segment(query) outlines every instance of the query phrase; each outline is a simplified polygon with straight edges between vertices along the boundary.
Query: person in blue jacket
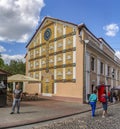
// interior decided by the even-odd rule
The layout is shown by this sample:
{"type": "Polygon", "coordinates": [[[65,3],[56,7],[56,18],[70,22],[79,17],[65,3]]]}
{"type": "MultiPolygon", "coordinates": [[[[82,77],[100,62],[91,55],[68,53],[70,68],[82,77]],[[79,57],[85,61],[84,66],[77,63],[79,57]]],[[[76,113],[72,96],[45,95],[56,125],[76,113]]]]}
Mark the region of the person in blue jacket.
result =
{"type": "Polygon", "coordinates": [[[90,95],[89,99],[89,103],[91,106],[92,113],[92,117],[96,116],[95,115],[96,106],[97,98],[97,94],[96,96],[97,90],[94,90],[92,94],[90,95]]]}

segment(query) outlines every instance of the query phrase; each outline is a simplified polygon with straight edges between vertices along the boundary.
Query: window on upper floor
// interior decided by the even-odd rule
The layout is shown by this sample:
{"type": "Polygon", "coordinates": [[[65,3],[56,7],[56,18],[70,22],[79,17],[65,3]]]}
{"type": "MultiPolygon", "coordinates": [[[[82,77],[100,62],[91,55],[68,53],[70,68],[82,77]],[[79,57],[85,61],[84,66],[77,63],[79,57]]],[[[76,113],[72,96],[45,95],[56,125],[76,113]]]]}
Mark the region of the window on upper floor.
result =
{"type": "Polygon", "coordinates": [[[30,63],[30,68],[33,68],[33,63],[30,63]]]}
{"type": "Polygon", "coordinates": [[[30,52],[30,56],[33,56],[33,52],[30,52]]]}
{"type": "Polygon", "coordinates": [[[119,79],[120,76],[119,75],[120,73],[118,69],[117,76],[118,81],[119,79]]]}
{"type": "Polygon", "coordinates": [[[36,61],[35,64],[35,66],[39,66],[39,61],[36,61]]]}
{"type": "Polygon", "coordinates": [[[107,69],[107,75],[110,76],[110,66],[108,66],[107,69]]]}
{"type": "Polygon", "coordinates": [[[115,69],[113,69],[112,73],[112,77],[115,78],[115,69]]]}
{"type": "Polygon", "coordinates": [[[104,66],[103,62],[100,62],[100,73],[103,74],[104,72],[103,73],[104,67],[104,66]]]}
{"type": "Polygon", "coordinates": [[[38,55],[39,55],[39,50],[35,50],[35,54],[38,55]]]}
{"type": "Polygon", "coordinates": [[[91,57],[91,70],[94,71],[95,71],[95,58],[93,57],[91,57]]]}
{"type": "Polygon", "coordinates": [[[35,73],[35,78],[38,79],[39,79],[39,74],[37,73],[35,73]]]}

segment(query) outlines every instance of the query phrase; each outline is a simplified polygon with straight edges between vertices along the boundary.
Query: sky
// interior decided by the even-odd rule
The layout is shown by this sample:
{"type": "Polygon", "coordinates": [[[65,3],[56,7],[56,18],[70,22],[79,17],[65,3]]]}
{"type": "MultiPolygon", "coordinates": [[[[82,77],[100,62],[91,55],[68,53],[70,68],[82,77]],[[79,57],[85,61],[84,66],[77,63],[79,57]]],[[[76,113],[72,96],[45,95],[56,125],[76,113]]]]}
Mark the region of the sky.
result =
{"type": "Polygon", "coordinates": [[[115,51],[117,56],[120,58],[120,14],[119,16],[120,9],[119,4],[120,6],[120,1],[118,0],[91,0],[93,1],[87,0],[0,0],[0,52],[5,62],[5,63],[9,63],[10,60],[13,59],[15,60],[20,59],[24,61],[25,53],[26,55],[26,46],[33,35],[45,16],[49,16],[55,18],[56,18],[77,24],[79,24],[84,23],[91,32],[97,37],[102,37],[115,51]]]}

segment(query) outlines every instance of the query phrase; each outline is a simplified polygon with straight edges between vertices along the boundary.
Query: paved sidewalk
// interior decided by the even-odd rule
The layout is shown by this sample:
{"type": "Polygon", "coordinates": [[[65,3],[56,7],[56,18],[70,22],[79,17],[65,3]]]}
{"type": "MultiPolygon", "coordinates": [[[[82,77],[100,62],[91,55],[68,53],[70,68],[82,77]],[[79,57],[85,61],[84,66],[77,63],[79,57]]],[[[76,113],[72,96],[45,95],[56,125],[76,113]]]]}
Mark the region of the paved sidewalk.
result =
{"type": "MultiPolygon", "coordinates": [[[[73,114],[78,114],[83,112],[90,111],[90,105],[86,104],[81,104],[77,102],[67,102],[52,100],[44,99],[42,99],[38,101],[30,101],[24,102],[26,101],[21,102],[21,112],[20,114],[16,114],[16,113],[11,115],[10,113],[11,111],[11,106],[3,107],[5,108],[0,108],[0,129],[11,127],[15,127],[21,125],[26,125],[32,123],[36,123],[59,118],[72,115],[73,114]]],[[[97,108],[101,107],[101,104],[97,104],[97,108]]]]}

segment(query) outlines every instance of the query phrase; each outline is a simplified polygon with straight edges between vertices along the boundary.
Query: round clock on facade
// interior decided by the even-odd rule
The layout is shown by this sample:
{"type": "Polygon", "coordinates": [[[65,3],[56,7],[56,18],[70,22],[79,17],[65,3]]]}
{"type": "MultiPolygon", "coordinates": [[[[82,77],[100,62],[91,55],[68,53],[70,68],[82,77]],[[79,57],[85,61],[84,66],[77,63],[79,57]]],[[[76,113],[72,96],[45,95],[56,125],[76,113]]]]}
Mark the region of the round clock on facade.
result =
{"type": "Polygon", "coordinates": [[[49,28],[47,28],[44,34],[44,38],[47,42],[50,38],[51,36],[51,29],[49,28]]]}

